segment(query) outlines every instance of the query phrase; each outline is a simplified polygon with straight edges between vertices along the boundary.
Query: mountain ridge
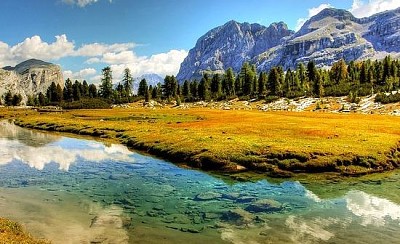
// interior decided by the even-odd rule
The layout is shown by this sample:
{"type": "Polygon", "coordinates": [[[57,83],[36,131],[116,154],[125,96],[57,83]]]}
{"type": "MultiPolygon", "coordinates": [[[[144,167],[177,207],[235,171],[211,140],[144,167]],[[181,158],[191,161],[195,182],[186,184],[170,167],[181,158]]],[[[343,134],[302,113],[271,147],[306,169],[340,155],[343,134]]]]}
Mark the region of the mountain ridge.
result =
{"type": "Polygon", "coordinates": [[[335,62],[343,58],[348,62],[353,60],[380,59],[389,54],[400,57],[400,8],[379,13],[363,18],[357,18],[347,10],[331,8],[326,8],[306,21],[300,29],[296,32],[289,30],[284,22],[274,22],[267,27],[259,24],[240,23],[232,20],[209,31],[200,37],[181,65],[177,78],[181,82],[187,79],[199,78],[205,72],[221,73],[231,66],[238,73],[243,62],[249,62],[255,65],[259,71],[267,71],[274,66],[282,66],[286,69],[293,68],[300,62],[306,63],[312,60],[319,66],[330,66],[335,62]]]}

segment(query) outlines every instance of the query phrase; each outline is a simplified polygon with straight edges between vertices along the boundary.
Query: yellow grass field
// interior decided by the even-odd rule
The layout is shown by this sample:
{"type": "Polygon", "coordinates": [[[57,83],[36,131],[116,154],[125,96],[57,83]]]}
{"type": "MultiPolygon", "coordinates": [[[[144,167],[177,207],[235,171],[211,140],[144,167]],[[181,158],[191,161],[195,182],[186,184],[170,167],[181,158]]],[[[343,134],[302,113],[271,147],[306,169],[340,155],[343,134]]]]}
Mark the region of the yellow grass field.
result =
{"type": "Polygon", "coordinates": [[[247,169],[266,172],[273,176],[289,176],[297,172],[338,172],[344,174],[353,175],[384,171],[396,168],[400,165],[400,118],[392,116],[351,114],[341,114],[310,112],[269,112],[234,110],[229,111],[201,108],[182,110],[166,108],[154,110],[143,108],[133,109],[84,110],[65,111],[61,113],[40,113],[35,111],[1,109],[0,114],[5,118],[15,117],[17,124],[24,127],[112,138],[133,148],[147,151],[152,154],[180,163],[208,170],[226,170],[234,171],[247,169]]]}
{"type": "Polygon", "coordinates": [[[3,244],[15,243],[28,244],[43,244],[50,243],[50,242],[43,240],[38,240],[34,239],[31,235],[25,232],[21,225],[15,222],[2,218],[0,218],[0,243],[3,244]]]}

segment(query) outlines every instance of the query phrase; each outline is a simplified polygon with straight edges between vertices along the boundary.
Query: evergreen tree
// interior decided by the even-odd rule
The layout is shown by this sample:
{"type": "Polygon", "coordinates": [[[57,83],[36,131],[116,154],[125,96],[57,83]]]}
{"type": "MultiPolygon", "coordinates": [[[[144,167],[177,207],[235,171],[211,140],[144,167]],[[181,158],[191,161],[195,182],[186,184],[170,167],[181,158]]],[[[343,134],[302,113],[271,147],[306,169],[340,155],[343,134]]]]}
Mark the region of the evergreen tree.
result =
{"type": "Polygon", "coordinates": [[[73,100],[75,101],[79,101],[81,98],[81,84],[77,79],[73,85],[73,100]]]}
{"type": "Polygon", "coordinates": [[[128,97],[132,95],[132,88],[133,80],[130,69],[128,68],[127,67],[124,71],[123,80],[122,78],[123,88],[124,86],[126,96],[128,96],[128,97]]]}
{"type": "Polygon", "coordinates": [[[80,94],[84,97],[89,97],[89,86],[87,82],[86,81],[85,79],[82,84],[82,94],[80,94]]]}
{"type": "Polygon", "coordinates": [[[15,94],[12,99],[12,105],[15,106],[19,106],[21,104],[22,100],[22,96],[19,94],[15,94]]]}
{"type": "Polygon", "coordinates": [[[199,97],[198,92],[198,84],[197,80],[194,80],[194,81],[190,83],[190,92],[193,98],[196,99],[199,97]]]}
{"type": "Polygon", "coordinates": [[[169,76],[167,75],[164,80],[164,83],[163,88],[162,86],[164,96],[169,100],[176,97],[177,95],[178,83],[175,77],[173,76],[169,76]]]}
{"type": "Polygon", "coordinates": [[[256,74],[254,71],[254,66],[251,66],[249,63],[245,62],[242,67],[239,75],[241,80],[242,80],[243,87],[242,89],[243,95],[250,95],[253,93],[254,87],[253,88],[254,80],[256,74]]]}
{"type": "Polygon", "coordinates": [[[158,88],[156,85],[152,90],[152,94],[151,95],[152,99],[157,100],[155,99],[159,99],[158,92],[158,88]]]}
{"type": "Polygon", "coordinates": [[[276,96],[280,96],[282,93],[282,80],[281,73],[278,67],[273,67],[270,71],[268,76],[267,87],[271,95],[276,96]]]}
{"type": "Polygon", "coordinates": [[[13,102],[13,96],[11,92],[12,91],[8,91],[6,94],[4,99],[6,107],[7,106],[12,106],[13,102]]]}
{"type": "Polygon", "coordinates": [[[191,95],[190,89],[190,85],[191,85],[189,81],[187,80],[185,80],[183,87],[182,95],[183,95],[185,99],[190,99],[191,95]]]}
{"type": "Polygon", "coordinates": [[[265,95],[266,91],[267,77],[267,73],[265,72],[261,72],[259,76],[258,83],[258,94],[261,96],[265,95]]]}
{"type": "Polygon", "coordinates": [[[316,81],[317,75],[317,69],[315,65],[315,62],[312,60],[308,62],[307,67],[307,71],[308,81],[312,83],[314,83],[316,81]]]}
{"type": "Polygon", "coordinates": [[[59,102],[58,103],[62,102],[63,98],[63,89],[62,89],[60,84],[57,84],[56,89],[55,98],[55,102],[59,102]]]}
{"type": "Polygon", "coordinates": [[[64,100],[68,101],[72,101],[73,99],[73,86],[72,81],[68,78],[65,83],[64,89],[63,92],[63,96],[64,100]]]}
{"type": "Polygon", "coordinates": [[[113,94],[112,79],[112,71],[110,67],[109,66],[102,69],[102,71],[103,79],[102,77],[101,82],[99,92],[102,98],[106,99],[110,99],[113,94]]]}
{"type": "Polygon", "coordinates": [[[231,96],[235,95],[235,76],[232,68],[228,68],[225,73],[224,82],[223,91],[227,96],[231,96]]]}
{"type": "Polygon", "coordinates": [[[212,98],[217,99],[219,99],[220,98],[222,94],[221,93],[221,82],[218,74],[214,74],[212,79],[211,82],[211,90],[212,98]]]}
{"type": "Polygon", "coordinates": [[[330,71],[331,80],[335,82],[337,84],[346,82],[348,79],[348,75],[347,66],[344,60],[342,59],[335,63],[334,63],[330,71]]]}
{"type": "Polygon", "coordinates": [[[210,93],[208,84],[207,77],[208,76],[204,75],[199,84],[198,89],[198,95],[200,99],[200,100],[207,101],[210,99],[210,93]]]}
{"type": "Polygon", "coordinates": [[[41,106],[45,106],[47,104],[46,99],[43,93],[41,91],[38,96],[39,104],[41,106]]]}
{"type": "Polygon", "coordinates": [[[97,88],[94,84],[90,84],[89,87],[89,98],[97,98],[98,95],[97,88]]]}
{"type": "Polygon", "coordinates": [[[139,84],[138,91],[138,96],[140,96],[144,97],[148,91],[148,87],[146,79],[142,79],[139,84]]]}

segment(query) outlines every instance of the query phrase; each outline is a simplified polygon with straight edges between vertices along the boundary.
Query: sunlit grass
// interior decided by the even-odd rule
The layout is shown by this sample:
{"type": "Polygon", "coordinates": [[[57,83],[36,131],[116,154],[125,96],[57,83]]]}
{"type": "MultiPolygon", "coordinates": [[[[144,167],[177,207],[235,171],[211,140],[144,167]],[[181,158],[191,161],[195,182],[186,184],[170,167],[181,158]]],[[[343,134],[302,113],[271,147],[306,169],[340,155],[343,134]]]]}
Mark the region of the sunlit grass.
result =
{"type": "Polygon", "coordinates": [[[25,232],[21,225],[15,222],[8,220],[9,219],[0,218],[0,243],[5,244],[13,243],[24,244],[41,244],[50,243],[50,242],[42,240],[38,240],[34,239],[31,235],[25,232]]]}
{"type": "Polygon", "coordinates": [[[187,110],[167,109],[152,110],[142,109],[79,110],[60,113],[39,113],[32,111],[20,111],[16,112],[1,110],[4,115],[16,114],[18,124],[41,129],[63,131],[113,138],[136,148],[147,150],[152,153],[169,158],[177,162],[181,161],[197,167],[234,169],[236,164],[262,171],[335,171],[351,173],[379,171],[391,168],[399,163],[397,148],[400,140],[400,119],[392,116],[352,114],[276,112],[269,112],[236,110],[228,111],[209,109],[191,109],[187,110]],[[392,148],[391,154],[388,159],[388,154],[392,148]]]}

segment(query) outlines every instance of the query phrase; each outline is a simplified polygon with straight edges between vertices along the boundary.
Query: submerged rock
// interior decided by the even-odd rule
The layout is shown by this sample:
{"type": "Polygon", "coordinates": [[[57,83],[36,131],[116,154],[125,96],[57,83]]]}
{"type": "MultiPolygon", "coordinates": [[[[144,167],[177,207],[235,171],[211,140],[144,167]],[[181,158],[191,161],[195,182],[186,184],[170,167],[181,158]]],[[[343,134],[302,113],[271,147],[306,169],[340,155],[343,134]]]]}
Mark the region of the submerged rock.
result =
{"type": "Polygon", "coordinates": [[[219,193],[213,192],[203,192],[205,193],[201,193],[197,195],[194,199],[196,201],[204,201],[215,200],[220,198],[223,196],[219,193]]]}
{"type": "Polygon", "coordinates": [[[238,208],[239,209],[230,210],[228,211],[223,214],[221,219],[226,222],[237,225],[245,225],[249,224],[253,221],[254,217],[251,213],[242,209],[238,208]]]}
{"type": "Polygon", "coordinates": [[[273,212],[282,210],[283,206],[281,203],[275,200],[269,199],[262,199],[252,203],[247,207],[244,209],[250,212],[256,213],[261,212],[273,212]]]}

